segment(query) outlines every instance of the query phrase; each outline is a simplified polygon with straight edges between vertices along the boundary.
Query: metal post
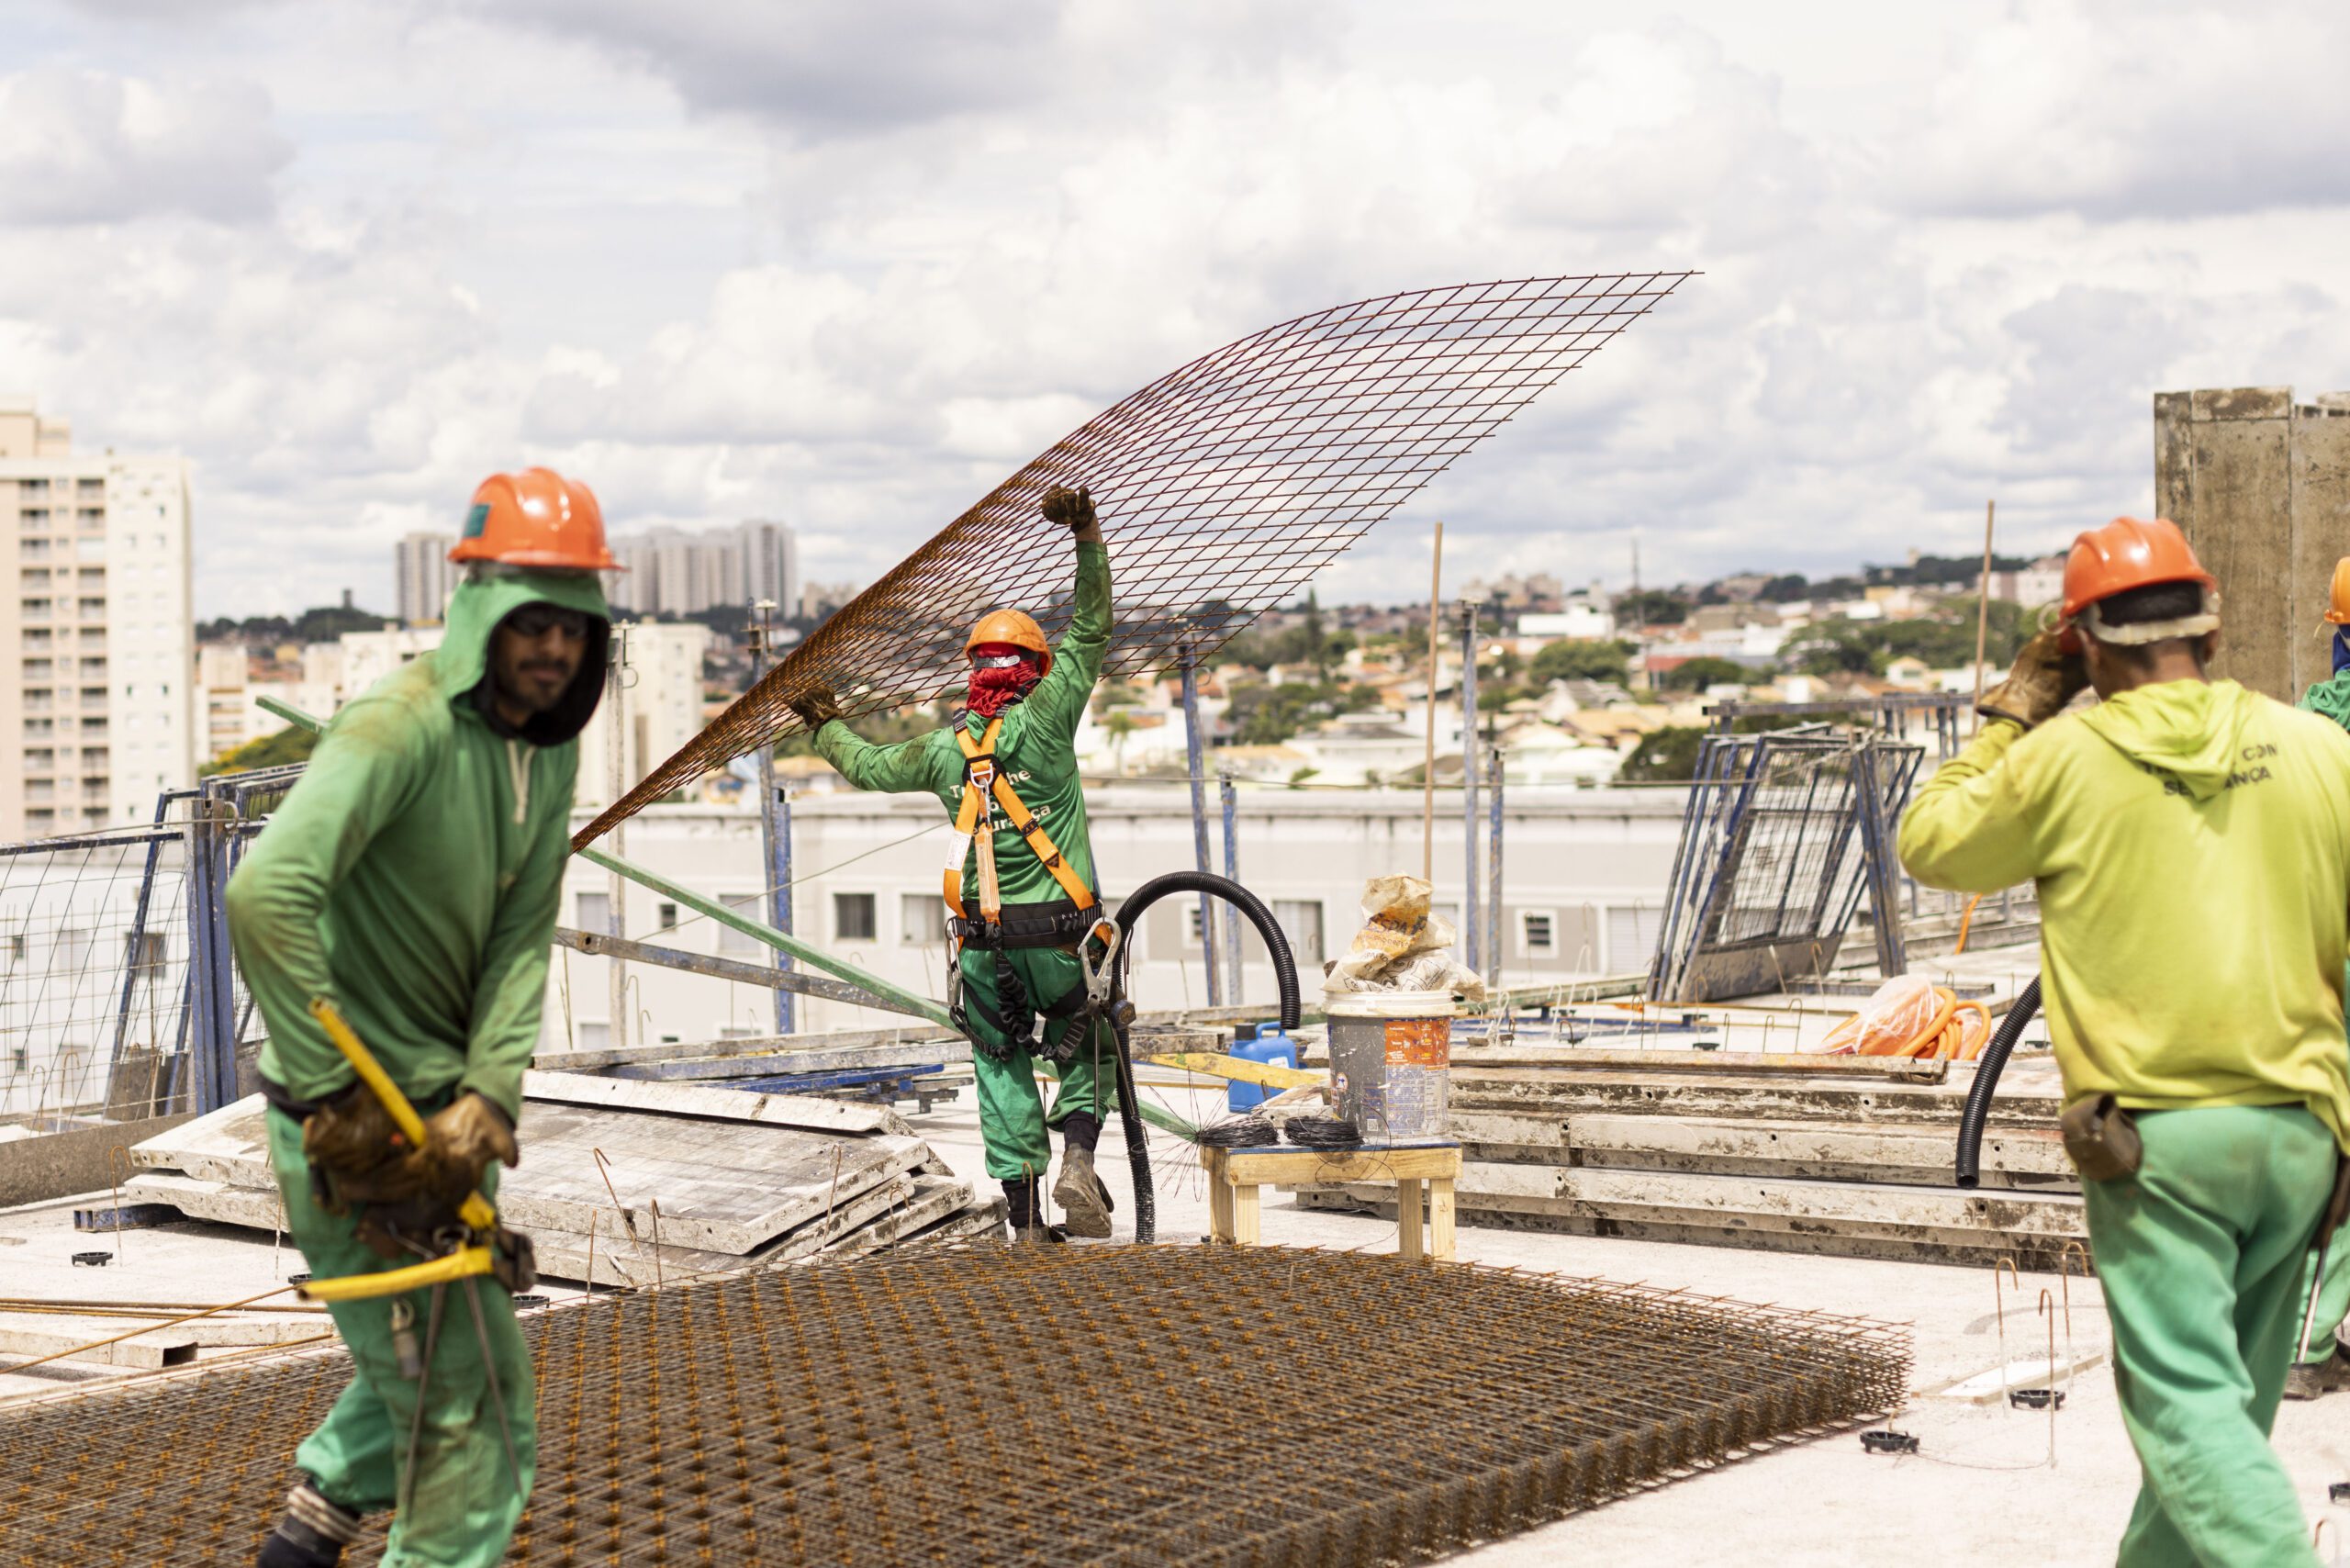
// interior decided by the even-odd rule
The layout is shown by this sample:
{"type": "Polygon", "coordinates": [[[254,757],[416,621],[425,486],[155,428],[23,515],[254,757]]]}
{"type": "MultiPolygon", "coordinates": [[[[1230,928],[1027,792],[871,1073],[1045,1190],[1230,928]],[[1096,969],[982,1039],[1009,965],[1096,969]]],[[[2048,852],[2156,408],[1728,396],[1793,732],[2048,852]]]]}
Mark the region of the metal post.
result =
{"type": "MultiPolygon", "coordinates": [[[[617,802],[627,790],[625,757],[627,733],[625,704],[627,655],[625,626],[612,627],[607,692],[609,801],[617,802]]],[[[625,985],[625,965],[615,957],[608,960],[610,988],[607,1046],[615,1048],[625,1047],[629,1040],[625,985]]],[[[608,934],[617,938],[625,936],[623,914],[626,883],[616,871],[608,877],[608,934]]],[[[624,825],[614,832],[612,852],[615,856],[625,857],[624,825]]]]}
{"type": "Polygon", "coordinates": [[[1505,772],[1501,749],[1497,745],[1489,756],[1488,888],[1488,940],[1485,951],[1488,995],[1497,995],[1503,988],[1504,922],[1504,801],[1505,772]]]}
{"type": "Polygon", "coordinates": [[[189,870],[193,1093],[189,1108],[201,1113],[220,1109],[237,1098],[233,1002],[233,976],[223,899],[228,843],[221,818],[229,807],[207,790],[195,801],[189,844],[189,870]]]}
{"type": "MultiPolygon", "coordinates": [[[[142,966],[151,900],[161,850],[165,839],[165,822],[170,794],[158,797],[153,822],[154,832],[148,844],[142,874],[127,946],[124,983],[119,1000],[108,1066],[108,1095],[111,1103],[113,1081],[120,1066],[141,968],[150,969],[146,978],[151,989],[161,966],[142,966]]],[[[160,1067],[161,1041],[148,1042],[157,1053],[160,1067]]]]}
{"type": "MultiPolygon", "coordinates": [[[[1219,786],[1223,820],[1224,846],[1224,877],[1237,884],[1239,878],[1237,844],[1237,796],[1235,783],[1229,772],[1220,773],[1219,786]]],[[[1237,1006],[1243,1002],[1243,969],[1241,920],[1228,917],[1224,923],[1227,1004],[1237,1006]]]]}
{"type": "MultiPolygon", "coordinates": [[[[773,744],[763,741],[758,747],[756,771],[763,856],[768,887],[769,921],[775,928],[788,934],[792,930],[789,868],[789,804],[775,780],[773,744]]],[[[755,687],[765,672],[771,644],[771,613],[776,607],[773,600],[758,599],[752,607],[759,618],[756,626],[749,629],[752,682],[755,687]]],[[[778,989],[775,993],[777,1033],[787,1036],[794,1032],[794,1000],[792,991],[778,989]]],[[[790,955],[779,950],[774,955],[777,969],[790,969],[790,955]]]]}
{"type": "MultiPolygon", "coordinates": [[[[1187,644],[1181,655],[1181,690],[1186,720],[1189,784],[1197,869],[1203,873],[1211,870],[1209,842],[1205,816],[1202,722],[1199,709],[1194,653],[1187,644]]],[[[1208,895],[1202,893],[1199,902],[1207,1007],[1221,1006],[1213,903],[1208,895]]]]}
{"type": "Polygon", "coordinates": [[[1476,682],[1476,617],[1474,606],[1465,599],[1461,603],[1461,749],[1465,868],[1460,934],[1462,941],[1466,968],[1480,969],[1481,940],[1477,832],[1476,682]]]}

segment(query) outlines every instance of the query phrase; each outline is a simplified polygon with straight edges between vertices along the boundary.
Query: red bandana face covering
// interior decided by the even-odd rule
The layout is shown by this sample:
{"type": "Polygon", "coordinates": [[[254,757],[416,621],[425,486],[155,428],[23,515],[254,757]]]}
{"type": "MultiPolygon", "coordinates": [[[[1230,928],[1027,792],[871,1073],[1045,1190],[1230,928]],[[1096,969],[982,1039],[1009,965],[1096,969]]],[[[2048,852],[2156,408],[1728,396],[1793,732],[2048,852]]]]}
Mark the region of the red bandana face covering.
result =
{"type": "Polygon", "coordinates": [[[968,709],[986,719],[995,719],[1022,699],[1039,682],[1042,674],[1035,663],[1019,650],[998,644],[985,644],[975,650],[968,688],[968,709]],[[1013,662],[998,662],[1009,655],[1013,662]]]}

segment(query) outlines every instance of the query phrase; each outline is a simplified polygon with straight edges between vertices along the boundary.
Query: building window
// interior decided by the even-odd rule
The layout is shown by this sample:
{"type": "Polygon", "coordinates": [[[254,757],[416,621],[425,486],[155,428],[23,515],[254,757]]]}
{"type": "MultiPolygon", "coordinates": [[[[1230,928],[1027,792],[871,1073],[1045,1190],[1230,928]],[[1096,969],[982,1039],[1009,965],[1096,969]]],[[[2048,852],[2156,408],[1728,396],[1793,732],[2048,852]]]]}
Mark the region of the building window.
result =
{"type": "Polygon", "coordinates": [[[1184,942],[1187,948],[1198,948],[1203,946],[1203,913],[1198,902],[1187,902],[1182,905],[1184,942]]]}
{"type": "Polygon", "coordinates": [[[608,893],[583,891],[576,894],[576,925],[580,931],[594,934],[605,934],[610,931],[610,902],[608,893]]]}
{"type": "MultiPolygon", "coordinates": [[[[755,936],[722,923],[720,926],[719,947],[720,954],[742,957],[757,957],[769,950],[755,936]]],[[[722,901],[727,907],[749,919],[761,919],[760,895],[754,893],[724,896],[722,901]]]]}
{"type": "Polygon", "coordinates": [[[1555,917],[1550,912],[1522,912],[1520,920],[1523,955],[1529,958],[1546,958],[1555,956],[1556,950],[1555,917]]]}
{"type": "Polygon", "coordinates": [[[658,928],[664,931],[675,930],[678,922],[678,906],[673,902],[665,902],[656,904],[656,918],[658,928]]]}
{"type": "Polygon", "coordinates": [[[937,895],[925,893],[906,893],[901,895],[901,946],[920,946],[944,941],[945,905],[937,895]]]}
{"type": "Polygon", "coordinates": [[[1320,969],[1324,960],[1323,903],[1319,901],[1292,901],[1275,900],[1272,904],[1272,913],[1290,946],[1293,961],[1302,972],[1320,969]]]}
{"type": "Polygon", "coordinates": [[[581,1050],[600,1050],[608,1047],[610,1041],[610,1028],[608,1023],[581,1021],[576,1024],[576,1047],[581,1050]]]}
{"type": "Polygon", "coordinates": [[[1628,973],[1646,969],[1654,958],[1662,930],[1663,912],[1657,908],[1613,906],[1606,910],[1609,968],[1618,973],[1628,973]]]}
{"type": "Polygon", "coordinates": [[[870,893],[837,893],[833,896],[834,940],[843,941],[870,941],[875,939],[877,932],[876,897],[870,893]]]}

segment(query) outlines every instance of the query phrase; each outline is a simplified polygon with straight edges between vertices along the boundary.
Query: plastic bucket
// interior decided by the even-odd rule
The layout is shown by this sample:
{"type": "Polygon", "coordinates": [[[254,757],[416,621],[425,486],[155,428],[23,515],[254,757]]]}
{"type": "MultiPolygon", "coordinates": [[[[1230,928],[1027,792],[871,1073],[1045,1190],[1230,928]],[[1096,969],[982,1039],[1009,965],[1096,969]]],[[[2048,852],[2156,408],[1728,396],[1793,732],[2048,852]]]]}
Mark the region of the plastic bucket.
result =
{"type": "Polygon", "coordinates": [[[1449,1135],[1449,1046],[1455,1006],[1450,991],[1324,991],[1324,1005],[1328,1023],[1332,1108],[1337,1115],[1356,1122],[1369,1143],[1441,1139],[1449,1135]]]}

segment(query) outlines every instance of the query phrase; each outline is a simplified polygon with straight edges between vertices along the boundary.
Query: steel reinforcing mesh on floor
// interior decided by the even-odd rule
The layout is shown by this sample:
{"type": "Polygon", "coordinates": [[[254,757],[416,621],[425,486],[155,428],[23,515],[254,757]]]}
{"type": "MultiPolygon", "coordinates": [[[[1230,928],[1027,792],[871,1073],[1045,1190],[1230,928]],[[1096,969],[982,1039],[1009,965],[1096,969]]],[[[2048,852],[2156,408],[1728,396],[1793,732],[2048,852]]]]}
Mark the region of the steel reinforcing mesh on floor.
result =
{"type": "MultiPolygon", "coordinates": [[[[1200,1247],[1019,1249],[988,1245],[753,1274],[542,1311],[524,1319],[540,1372],[539,1484],[509,1561],[532,1564],[957,1563],[1384,1563],[1425,1561],[1782,1439],[1896,1408],[1905,1396],[1910,1352],[1907,1327],[1765,1309],[1639,1287],[1337,1252],[1200,1247]]],[[[265,1360],[0,1412],[0,1562],[173,1567],[247,1562],[291,1481],[290,1453],[348,1379],[341,1355],[265,1360]]],[[[375,1563],[383,1539],[379,1518],[351,1561],[375,1563]]]]}

